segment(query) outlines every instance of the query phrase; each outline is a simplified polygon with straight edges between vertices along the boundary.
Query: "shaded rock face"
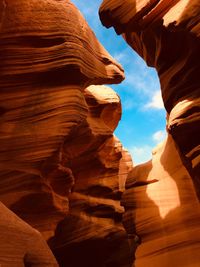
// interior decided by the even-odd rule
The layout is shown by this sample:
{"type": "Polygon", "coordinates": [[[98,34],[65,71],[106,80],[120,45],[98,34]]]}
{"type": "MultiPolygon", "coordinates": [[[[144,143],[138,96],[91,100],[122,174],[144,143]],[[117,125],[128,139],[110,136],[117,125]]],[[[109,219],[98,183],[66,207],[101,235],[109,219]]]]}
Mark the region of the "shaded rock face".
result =
{"type": "Polygon", "coordinates": [[[100,17],[103,24],[107,27],[113,26],[118,34],[122,34],[129,45],[146,61],[148,65],[156,68],[159,76],[164,104],[168,115],[167,123],[168,139],[162,146],[155,151],[152,161],[134,168],[127,180],[127,189],[123,197],[122,203],[125,207],[124,224],[129,236],[129,240],[132,252],[141,243],[136,252],[135,266],[187,266],[198,266],[200,261],[198,241],[200,237],[200,229],[198,225],[199,217],[200,163],[199,144],[200,128],[199,101],[200,95],[199,86],[200,64],[198,59],[200,46],[200,2],[195,0],[188,0],[166,1],[162,0],[148,1],[140,1],[104,0],[100,8],[100,17]]]}
{"type": "Polygon", "coordinates": [[[54,257],[40,233],[31,227],[19,218],[13,213],[9,210],[0,202],[0,217],[1,215],[0,226],[1,239],[0,246],[0,262],[1,266],[9,267],[12,266],[34,266],[41,267],[45,266],[56,267],[58,266],[54,257]]]}
{"type": "MultiPolygon", "coordinates": [[[[21,218],[35,228],[40,231],[51,247],[58,261],[60,266],[94,266],[98,267],[129,266],[129,247],[127,241],[127,237],[121,222],[123,209],[120,205],[120,198],[125,186],[126,176],[132,165],[130,155],[123,148],[118,139],[112,135],[121,117],[121,105],[118,96],[109,88],[88,85],[118,83],[124,79],[123,69],[105,50],[98,41],[80,13],[70,1],[64,0],[21,1],[9,0],[0,1],[0,92],[1,96],[0,105],[0,175],[1,179],[0,200],[21,218]]],[[[20,220],[21,225],[19,230],[17,220],[13,222],[12,230],[15,235],[15,247],[11,244],[12,251],[8,249],[0,255],[0,265],[3,256],[8,262],[12,262],[11,255],[16,255],[16,266],[22,266],[17,262],[18,258],[23,263],[23,258],[28,259],[27,266],[46,266],[57,266],[50,252],[39,252],[46,249],[45,244],[32,228],[26,228],[20,220]],[[38,258],[34,258],[37,251],[36,247],[26,253],[25,246],[29,247],[26,242],[28,238],[38,245],[38,258]]],[[[10,238],[6,225],[6,220],[2,219],[2,226],[3,238],[10,238]]],[[[0,211],[4,214],[4,208],[0,211]]],[[[14,262],[8,266],[14,266],[14,262]]]]}
{"type": "Polygon", "coordinates": [[[132,163],[129,153],[123,149],[121,144],[117,138],[112,135],[113,131],[117,125],[121,114],[121,107],[119,98],[114,91],[106,87],[91,86],[86,89],[84,93],[88,108],[88,116],[86,120],[76,128],[73,134],[73,138],[66,141],[63,147],[64,165],[69,167],[72,171],[75,178],[75,183],[72,192],[69,196],[69,214],[58,226],[56,230],[55,237],[49,242],[59,262],[60,266],[65,266],[68,264],[75,267],[80,265],[87,266],[129,266],[129,247],[127,237],[122,224],[122,214],[124,210],[120,205],[121,194],[124,190],[125,181],[128,171],[132,168],[132,163]]]}

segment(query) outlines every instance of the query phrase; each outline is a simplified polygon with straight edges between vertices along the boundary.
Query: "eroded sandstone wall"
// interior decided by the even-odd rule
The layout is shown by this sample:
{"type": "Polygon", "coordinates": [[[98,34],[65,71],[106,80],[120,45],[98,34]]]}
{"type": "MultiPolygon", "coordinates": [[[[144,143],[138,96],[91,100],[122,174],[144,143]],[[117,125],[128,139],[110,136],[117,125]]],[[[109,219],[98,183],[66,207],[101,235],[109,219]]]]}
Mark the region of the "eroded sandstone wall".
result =
{"type": "Polygon", "coordinates": [[[121,116],[121,106],[119,98],[113,90],[107,87],[101,86],[91,86],[86,89],[84,93],[88,109],[88,114],[87,119],[80,124],[73,133],[73,137],[66,140],[63,147],[63,155],[64,165],[70,168],[75,178],[75,183],[69,198],[69,212],[65,219],[58,225],[55,236],[50,242],[51,246],[57,257],[61,266],[65,266],[68,264],[75,267],[81,263],[85,266],[129,266],[129,248],[127,236],[122,225],[122,215],[124,210],[120,205],[121,194],[124,191],[126,178],[129,171],[132,167],[132,161],[130,155],[125,151],[117,138],[113,135],[113,131],[116,127],[121,116]]]}
{"type": "MultiPolygon", "coordinates": [[[[112,135],[121,117],[121,106],[119,98],[111,89],[103,87],[88,87],[89,85],[119,83],[124,79],[123,69],[107,52],[98,41],[81,14],[70,1],[64,0],[21,1],[11,0],[1,0],[0,5],[0,117],[1,121],[0,130],[0,175],[1,179],[0,200],[10,209],[26,222],[41,232],[43,236],[49,243],[58,261],[60,266],[105,266],[128,266],[129,256],[126,234],[122,225],[121,220],[123,209],[120,205],[120,199],[125,183],[126,175],[132,165],[131,159],[118,140],[112,135]]],[[[23,255],[19,253],[21,238],[16,234],[14,256],[19,254],[20,259],[26,263],[23,255]]],[[[0,264],[3,257],[10,261],[9,253],[0,251],[0,264]]],[[[15,222],[12,227],[14,232],[19,230],[15,222]]],[[[44,266],[39,259],[36,266],[44,266]]],[[[5,237],[7,229],[4,220],[5,237]]],[[[4,208],[0,211],[4,215],[4,208]]]]}
{"type": "Polygon", "coordinates": [[[23,266],[54,267],[59,267],[53,255],[42,236],[39,232],[23,221],[7,208],[0,201],[0,235],[1,239],[0,244],[0,262],[1,266],[9,267],[14,266],[23,266]]]}
{"type": "Polygon", "coordinates": [[[163,144],[157,146],[153,152],[152,160],[146,163],[137,166],[132,170],[128,176],[126,184],[126,190],[122,198],[122,204],[125,208],[125,214],[123,215],[124,225],[129,235],[129,242],[132,248],[132,252],[135,253],[135,266],[146,267],[144,266],[157,267],[180,266],[189,267],[198,266],[200,261],[199,249],[200,231],[199,223],[200,217],[199,201],[191,177],[182,162],[179,155],[175,144],[171,136],[169,135],[163,144]],[[135,251],[136,246],[138,246],[136,252],[135,251]]]}
{"type": "Polygon", "coordinates": [[[158,149],[151,162],[134,168],[127,181],[127,190],[123,198],[123,205],[127,208],[124,217],[124,223],[129,235],[130,242],[133,252],[137,246],[135,266],[198,266],[200,261],[199,254],[200,229],[198,225],[199,218],[200,162],[199,143],[200,129],[200,114],[199,109],[200,89],[200,63],[199,59],[200,43],[200,4],[198,0],[178,0],[174,1],[158,0],[150,1],[146,0],[140,1],[104,0],[100,8],[100,17],[103,24],[107,27],[113,26],[118,34],[122,34],[129,45],[146,61],[148,65],[156,68],[160,80],[162,95],[167,114],[167,126],[168,138],[166,143],[158,149]]]}
{"type": "Polygon", "coordinates": [[[100,17],[104,25],[107,27],[113,26],[117,32],[122,35],[128,43],[140,56],[144,58],[148,65],[156,68],[160,80],[163,99],[166,110],[169,115],[168,129],[179,148],[184,161],[193,178],[194,182],[199,183],[200,164],[199,157],[199,137],[200,133],[199,124],[199,99],[200,95],[199,86],[200,64],[199,59],[199,54],[200,42],[199,38],[200,32],[200,4],[198,0],[184,0],[168,1],[164,0],[144,1],[116,1],[104,0],[100,9],[100,17]]]}

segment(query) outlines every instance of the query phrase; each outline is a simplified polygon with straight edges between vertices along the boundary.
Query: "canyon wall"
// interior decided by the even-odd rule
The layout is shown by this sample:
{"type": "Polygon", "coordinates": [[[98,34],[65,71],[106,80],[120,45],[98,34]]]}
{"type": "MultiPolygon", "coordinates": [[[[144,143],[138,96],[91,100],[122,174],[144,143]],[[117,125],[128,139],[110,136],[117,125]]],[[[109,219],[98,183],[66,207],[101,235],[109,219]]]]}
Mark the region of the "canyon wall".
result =
{"type": "Polygon", "coordinates": [[[129,259],[129,248],[126,234],[122,225],[122,215],[124,210],[120,205],[121,194],[124,190],[126,177],[128,172],[132,167],[132,163],[129,153],[125,151],[117,138],[113,135],[113,131],[117,125],[121,114],[121,106],[119,98],[113,90],[104,86],[91,86],[86,89],[84,93],[88,109],[88,117],[75,130],[72,137],[66,140],[63,147],[63,155],[64,165],[70,167],[75,178],[75,183],[69,198],[69,215],[58,225],[54,238],[50,240],[50,244],[55,254],[59,260],[60,266],[65,266],[68,264],[75,267],[81,263],[85,266],[121,266],[122,262],[126,267],[129,259]]]}
{"type": "Polygon", "coordinates": [[[123,197],[122,203],[125,207],[124,224],[128,234],[133,253],[137,245],[135,266],[153,266],[199,266],[200,259],[199,252],[200,228],[198,224],[200,210],[199,206],[200,188],[200,147],[199,143],[200,129],[200,114],[199,110],[200,104],[200,82],[199,78],[200,70],[199,52],[200,48],[200,4],[198,0],[178,0],[174,1],[158,0],[150,1],[146,0],[142,1],[104,0],[100,8],[100,19],[105,27],[114,27],[117,33],[122,35],[127,42],[146,62],[150,66],[156,68],[160,80],[162,96],[167,113],[167,127],[168,137],[166,142],[156,150],[152,161],[134,168],[128,177],[126,185],[127,189],[123,197]]]}
{"type": "Polygon", "coordinates": [[[122,204],[125,208],[125,214],[123,215],[124,225],[129,235],[129,241],[134,250],[138,245],[135,255],[135,266],[146,267],[144,266],[159,267],[180,266],[189,267],[198,266],[200,261],[199,249],[200,231],[199,223],[200,217],[199,201],[191,178],[187,170],[182,163],[173,139],[169,134],[166,141],[153,150],[152,160],[148,162],[134,167],[128,176],[126,184],[126,190],[122,198],[122,204]]]}
{"type": "Polygon", "coordinates": [[[1,207],[1,247],[4,246],[4,240],[13,234],[14,238],[10,245],[0,252],[0,266],[15,266],[12,255],[16,257],[16,266],[57,266],[56,262],[40,234],[33,227],[39,231],[52,249],[60,266],[113,266],[129,266],[129,249],[126,232],[121,224],[123,209],[120,205],[120,199],[125,187],[126,176],[132,165],[130,156],[113,133],[121,117],[121,104],[119,98],[112,89],[95,85],[118,83],[124,79],[123,69],[108,53],[99,42],[80,13],[70,1],[37,0],[0,0],[0,7],[0,114],[1,118],[0,133],[0,201],[6,205],[1,207]],[[10,234],[7,225],[10,217],[12,222],[10,234]],[[6,207],[19,216],[24,222],[11,213],[6,207]],[[31,251],[29,243],[33,243],[31,251]]]}
{"type": "Polygon", "coordinates": [[[100,17],[104,25],[108,27],[113,26],[118,34],[122,34],[128,44],[144,58],[149,66],[155,67],[159,75],[163,99],[167,113],[167,140],[153,151],[153,160],[133,168],[130,156],[113,133],[121,117],[121,106],[120,99],[112,89],[101,85],[121,82],[124,78],[123,69],[108,53],[99,42],[80,13],[70,1],[64,0],[19,0],[0,0],[0,116],[1,120],[0,131],[0,202],[1,219],[0,224],[0,264],[6,267],[15,266],[54,266],[121,267],[160,267],[171,266],[198,267],[200,260],[199,250],[200,230],[198,223],[200,215],[199,202],[200,193],[199,178],[199,130],[199,80],[200,70],[199,61],[200,5],[198,0],[178,0],[174,1],[158,0],[151,1],[145,0],[105,0],[100,9],[100,17]],[[46,239],[57,260],[58,265],[46,243],[46,239]]]}
{"type": "Polygon", "coordinates": [[[52,253],[44,240],[39,232],[23,221],[13,213],[0,202],[0,235],[1,239],[0,244],[0,262],[1,266],[9,267],[14,266],[16,267],[21,266],[26,266],[49,267],[59,267],[52,253]]]}

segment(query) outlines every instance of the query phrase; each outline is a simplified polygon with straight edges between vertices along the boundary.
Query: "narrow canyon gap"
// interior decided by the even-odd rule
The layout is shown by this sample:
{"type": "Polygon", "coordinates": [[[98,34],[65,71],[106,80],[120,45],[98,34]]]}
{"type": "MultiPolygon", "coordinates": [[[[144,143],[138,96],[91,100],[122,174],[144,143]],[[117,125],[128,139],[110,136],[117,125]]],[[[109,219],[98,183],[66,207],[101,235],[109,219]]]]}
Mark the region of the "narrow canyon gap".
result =
{"type": "Polygon", "coordinates": [[[118,60],[123,67],[125,72],[125,79],[121,84],[111,85],[120,97],[122,105],[122,117],[114,133],[128,150],[133,158],[134,166],[145,162],[151,159],[152,155],[151,151],[155,146],[165,138],[166,134],[165,128],[166,126],[166,115],[160,91],[160,86],[158,76],[156,70],[152,67],[148,67],[143,59],[127,45],[124,39],[117,35],[116,34],[113,28],[107,29],[103,27],[99,19],[98,10],[102,0],[88,0],[86,5],[85,1],[77,0],[72,0],[82,13],[100,41],[113,57],[118,60]]]}
{"type": "Polygon", "coordinates": [[[144,164],[134,167],[128,152],[113,134],[121,117],[121,105],[119,97],[111,88],[101,85],[119,83],[125,78],[122,66],[113,59],[100,43],[77,8],[69,0],[0,0],[0,166],[0,265],[7,267],[35,266],[88,267],[174,267],[178,265],[185,267],[199,267],[200,258],[199,249],[200,231],[199,188],[199,65],[200,5],[198,0],[178,0],[174,1],[158,0],[104,0],[100,8],[100,18],[106,27],[113,26],[118,34],[122,34],[127,43],[151,66],[156,68],[160,79],[162,94],[167,114],[167,138],[163,143],[154,149],[152,160],[144,164]]]}

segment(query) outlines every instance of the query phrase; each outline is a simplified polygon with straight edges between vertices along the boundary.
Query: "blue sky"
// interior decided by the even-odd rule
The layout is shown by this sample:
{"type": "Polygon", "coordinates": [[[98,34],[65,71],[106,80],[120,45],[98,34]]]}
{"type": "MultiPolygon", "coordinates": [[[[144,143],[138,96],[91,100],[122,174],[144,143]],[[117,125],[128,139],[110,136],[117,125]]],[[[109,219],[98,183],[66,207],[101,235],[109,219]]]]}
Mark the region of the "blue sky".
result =
{"type": "Polygon", "coordinates": [[[151,150],[165,138],[165,112],[162,101],[160,91],[160,87],[156,71],[152,68],[147,67],[145,63],[126,43],[121,36],[117,36],[113,29],[107,29],[103,27],[99,19],[98,12],[99,7],[102,1],[100,0],[71,0],[79,9],[96,35],[99,40],[113,57],[124,67],[126,79],[119,85],[108,85],[113,88],[121,98],[122,106],[122,118],[115,132],[115,134],[120,140],[125,148],[127,148],[132,155],[135,165],[146,161],[151,158],[151,150]]]}

